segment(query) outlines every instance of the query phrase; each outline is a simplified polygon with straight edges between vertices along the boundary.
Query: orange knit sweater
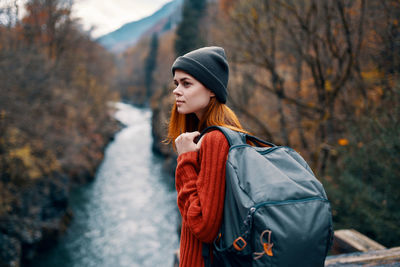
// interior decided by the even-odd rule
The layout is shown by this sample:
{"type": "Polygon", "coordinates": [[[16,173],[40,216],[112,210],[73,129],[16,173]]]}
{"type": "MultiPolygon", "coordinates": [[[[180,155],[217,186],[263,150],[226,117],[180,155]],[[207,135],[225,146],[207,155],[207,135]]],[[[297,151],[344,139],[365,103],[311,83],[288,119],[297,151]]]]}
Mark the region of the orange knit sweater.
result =
{"type": "Polygon", "coordinates": [[[209,243],[213,241],[218,233],[222,220],[225,191],[225,167],[229,145],[224,135],[218,131],[212,131],[205,135],[200,148],[199,152],[189,152],[182,154],[178,157],[178,162],[176,170],[176,187],[178,195],[177,203],[182,217],[182,224],[180,244],[180,267],[203,267],[204,263],[202,255],[202,242],[209,243]]]}

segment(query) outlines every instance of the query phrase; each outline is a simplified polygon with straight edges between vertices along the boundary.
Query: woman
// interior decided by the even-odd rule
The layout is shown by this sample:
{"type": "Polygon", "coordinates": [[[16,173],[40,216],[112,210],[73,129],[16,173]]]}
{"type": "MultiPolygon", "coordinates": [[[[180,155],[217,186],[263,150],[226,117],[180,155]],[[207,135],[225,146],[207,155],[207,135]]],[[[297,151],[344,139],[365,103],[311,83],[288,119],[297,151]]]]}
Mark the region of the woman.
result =
{"type": "Polygon", "coordinates": [[[178,196],[177,202],[182,218],[182,224],[180,246],[180,266],[196,267],[204,266],[202,253],[203,243],[210,243],[216,238],[221,223],[223,212],[225,189],[225,165],[229,148],[229,145],[224,135],[218,131],[212,131],[206,134],[197,144],[196,139],[205,128],[212,125],[225,126],[238,131],[244,131],[233,111],[225,105],[227,96],[227,86],[229,74],[229,68],[223,48],[217,47],[205,47],[193,51],[177,58],[172,67],[172,71],[176,87],[173,91],[176,101],[172,109],[169,125],[168,136],[168,141],[174,145],[178,154],[176,173],[175,179],[178,196]]]}

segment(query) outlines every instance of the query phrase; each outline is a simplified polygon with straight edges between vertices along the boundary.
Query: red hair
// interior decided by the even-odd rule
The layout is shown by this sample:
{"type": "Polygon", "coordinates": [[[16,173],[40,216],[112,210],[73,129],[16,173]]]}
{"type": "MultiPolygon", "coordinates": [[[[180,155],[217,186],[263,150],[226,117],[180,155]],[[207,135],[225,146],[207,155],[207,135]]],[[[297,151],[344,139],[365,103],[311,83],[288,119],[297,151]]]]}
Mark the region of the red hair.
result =
{"type": "Polygon", "coordinates": [[[170,119],[168,127],[168,135],[165,141],[167,144],[171,143],[175,148],[175,140],[181,133],[197,131],[201,132],[201,131],[210,126],[223,126],[238,131],[248,133],[248,132],[244,130],[235,114],[227,105],[223,104],[214,98],[211,98],[206,111],[200,121],[194,113],[188,114],[181,114],[177,112],[176,102],[172,107],[170,119]]]}

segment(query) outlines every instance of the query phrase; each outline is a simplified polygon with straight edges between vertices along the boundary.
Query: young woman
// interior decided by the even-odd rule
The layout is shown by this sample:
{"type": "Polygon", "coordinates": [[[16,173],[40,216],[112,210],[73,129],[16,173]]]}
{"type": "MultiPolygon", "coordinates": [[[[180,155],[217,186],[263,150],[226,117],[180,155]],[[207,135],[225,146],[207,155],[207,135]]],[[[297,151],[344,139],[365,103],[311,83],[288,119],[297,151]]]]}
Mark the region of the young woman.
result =
{"type": "Polygon", "coordinates": [[[180,266],[187,267],[197,267],[204,266],[202,253],[203,243],[210,243],[216,238],[221,222],[223,213],[225,189],[225,165],[229,148],[229,145],[224,135],[218,131],[212,131],[208,133],[200,140],[196,142],[202,130],[211,125],[225,126],[238,131],[244,131],[233,111],[225,105],[227,96],[227,86],[229,74],[229,68],[223,48],[217,47],[204,47],[188,53],[176,59],[172,67],[172,71],[176,87],[173,91],[176,101],[172,109],[168,132],[168,141],[174,145],[178,154],[175,182],[178,195],[177,203],[182,217],[182,222],[180,246],[180,266]]]}

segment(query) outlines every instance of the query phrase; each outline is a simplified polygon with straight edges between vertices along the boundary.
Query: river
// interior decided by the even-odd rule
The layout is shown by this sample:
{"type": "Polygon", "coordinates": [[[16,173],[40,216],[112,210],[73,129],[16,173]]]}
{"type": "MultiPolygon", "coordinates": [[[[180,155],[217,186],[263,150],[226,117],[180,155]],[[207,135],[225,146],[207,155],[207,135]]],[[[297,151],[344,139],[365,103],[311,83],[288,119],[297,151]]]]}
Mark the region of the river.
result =
{"type": "Polygon", "coordinates": [[[45,267],[54,266],[58,267],[67,266],[79,267],[120,266],[162,266],[171,267],[173,263],[173,253],[178,247],[176,195],[171,177],[162,171],[162,159],[153,153],[151,149],[152,142],[151,129],[151,112],[147,109],[139,109],[127,104],[116,103],[117,110],[115,117],[126,126],[115,135],[115,139],[107,146],[104,159],[97,172],[95,180],[89,184],[75,189],[71,192],[70,205],[75,217],[70,226],[57,245],[49,251],[37,257],[32,266],[45,267]]]}

